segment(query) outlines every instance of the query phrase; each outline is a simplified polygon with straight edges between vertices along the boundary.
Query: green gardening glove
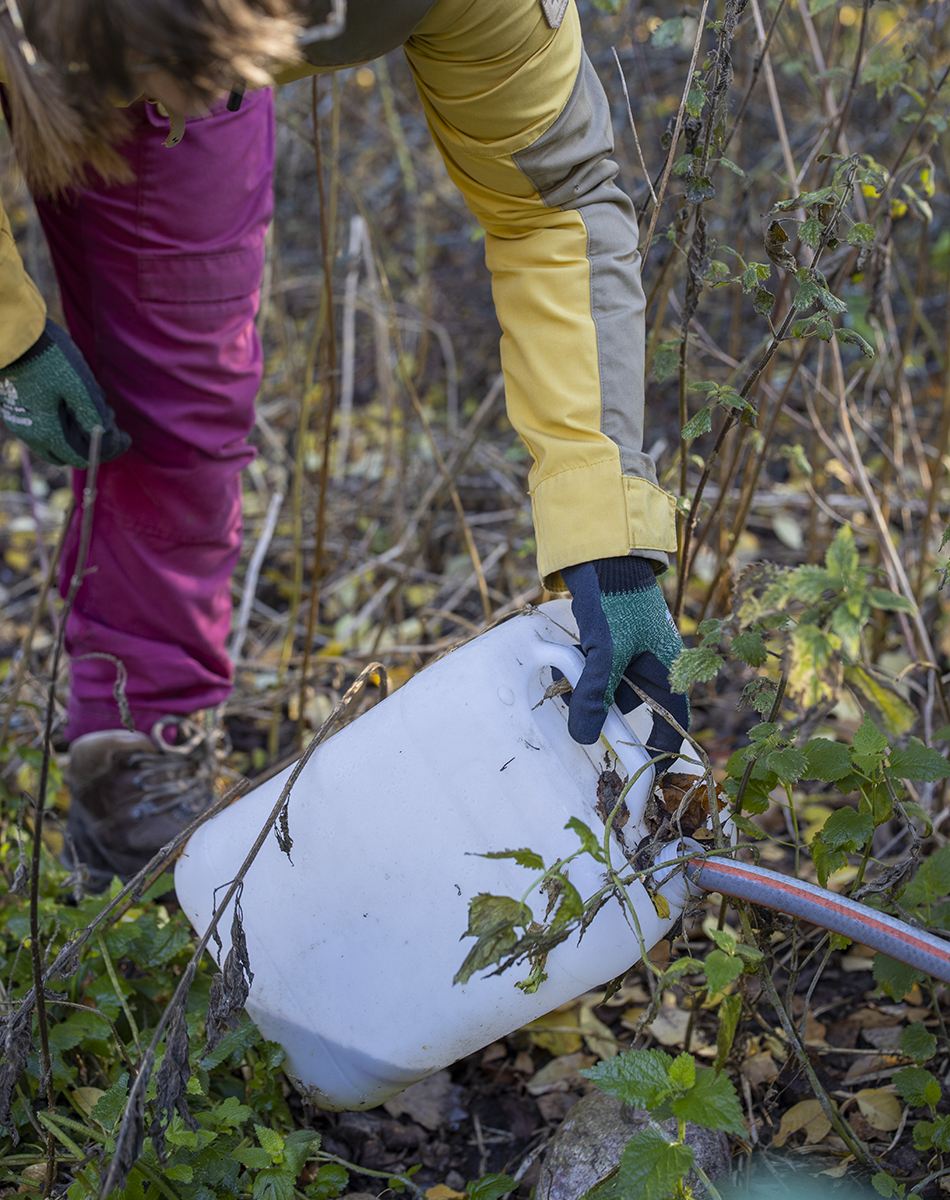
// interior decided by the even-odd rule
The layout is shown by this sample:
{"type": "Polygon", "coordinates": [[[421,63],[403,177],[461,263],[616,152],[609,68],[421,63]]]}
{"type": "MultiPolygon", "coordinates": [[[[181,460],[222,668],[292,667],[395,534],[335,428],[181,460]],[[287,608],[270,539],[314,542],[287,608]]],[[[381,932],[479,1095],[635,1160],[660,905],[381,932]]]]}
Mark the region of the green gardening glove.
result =
{"type": "MultiPolygon", "coordinates": [[[[622,680],[624,676],[666,710],[684,730],[689,728],[689,708],[686,696],[671,692],[668,669],[684,647],[648,560],[633,555],[599,560],[561,569],[562,576],[573,596],[572,607],[586,664],[570,698],[568,732],[579,743],[590,744],[598,740],[608,710],[615,701],[625,714],[643,702],[622,680]]],[[[665,755],[656,765],[658,774],[667,769],[681,747],[682,736],[663,718],[655,714],[648,748],[656,755],[665,755]]]]}
{"type": "Polygon", "coordinates": [[[48,319],[44,331],[33,346],[8,366],[0,368],[0,415],[9,430],[24,442],[39,457],[50,463],[81,468],[87,468],[91,433],[98,425],[103,431],[100,447],[100,461],[112,460],[129,448],[132,439],[116,427],[112,409],[105,402],[104,395],[78,348],[65,331],[48,319]]]}

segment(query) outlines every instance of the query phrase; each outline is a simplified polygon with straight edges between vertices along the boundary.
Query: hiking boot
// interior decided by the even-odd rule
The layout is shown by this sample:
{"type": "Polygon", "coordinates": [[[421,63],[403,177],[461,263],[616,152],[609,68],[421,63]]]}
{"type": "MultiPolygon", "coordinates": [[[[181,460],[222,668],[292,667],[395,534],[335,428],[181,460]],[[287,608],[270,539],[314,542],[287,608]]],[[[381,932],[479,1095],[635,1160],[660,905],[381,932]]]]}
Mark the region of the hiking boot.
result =
{"type": "Polygon", "coordinates": [[[65,856],[68,865],[75,868],[74,858],[87,869],[86,891],[105,891],[115,874],[126,883],[163,847],[215,801],[216,754],[212,733],[199,728],[186,718],[174,717],[157,722],[151,736],[122,729],[99,731],[81,736],[71,743],[67,779],[71,794],[65,856]],[[169,744],[162,735],[165,725],[178,724],[179,745],[169,744]]]}

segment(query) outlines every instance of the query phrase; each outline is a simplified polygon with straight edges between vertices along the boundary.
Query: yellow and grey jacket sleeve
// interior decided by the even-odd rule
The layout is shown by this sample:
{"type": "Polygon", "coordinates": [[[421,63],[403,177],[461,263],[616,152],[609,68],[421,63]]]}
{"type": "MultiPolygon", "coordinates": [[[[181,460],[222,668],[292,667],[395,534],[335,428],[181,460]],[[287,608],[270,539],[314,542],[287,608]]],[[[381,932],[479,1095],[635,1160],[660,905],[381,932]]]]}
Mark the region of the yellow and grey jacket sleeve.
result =
{"type": "Polygon", "coordinates": [[[26,272],[14,242],[8,218],[0,204],[0,367],[8,365],[32,346],[43,332],[46,316],[45,304],[35,285],[26,272]]]}
{"type": "Polygon", "coordinates": [[[673,499],[658,487],[652,460],[643,451],[645,301],[640,281],[636,218],[630,200],[614,183],[613,143],[608,101],[583,48],[577,13],[571,1],[558,29],[551,29],[539,0],[438,0],[404,44],[432,132],[451,175],[486,234],[486,253],[502,335],[501,348],[509,416],[534,457],[529,479],[537,538],[539,572],[549,587],[561,587],[560,568],[594,559],[636,553],[662,564],[676,547],[673,499]]]}

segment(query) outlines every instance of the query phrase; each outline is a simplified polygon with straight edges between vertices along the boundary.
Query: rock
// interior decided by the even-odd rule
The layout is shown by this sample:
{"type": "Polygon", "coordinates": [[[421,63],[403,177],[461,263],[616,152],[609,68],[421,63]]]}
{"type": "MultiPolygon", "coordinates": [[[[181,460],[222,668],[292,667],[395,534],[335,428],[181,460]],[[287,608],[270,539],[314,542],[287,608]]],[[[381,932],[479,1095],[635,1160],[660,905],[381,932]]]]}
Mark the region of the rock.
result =
{"type": "Polygon", "coordinates": [[[434,1131],[445,1125],[455,1126],[468,1115],[461,1105],[463,1089],[451,1082],[450,1072],[445,1069],[413,1085],[383,1105],[388,1114],[395,1118],[406,1115],[430,1131],[434,1131]]]}
{"type": "MultiPolygon", "coordinates": [[[[537,1200],[576,1200],[603,1178],[617,1165],[626,1142],[649,1124],[650,1113],[624,1104],[616,1097],[596,1090],[582,1098],[570,1111],[556,1134],[542,1166],[536,1192],[537,1200]]],[[[722,1132],[714,1132],[688,1122],[686,1128],[686,1141],[693,1150],[698,1164],[714,1182],[730,1171],[730,1158],[727,1139],[722,1132]]],[[[686,1180],[696,1196],[704,1195],[704,1188],[692,1171],[686,1180]]],[[[673,1119],[662,1123],[662,1127],[672,1139],[676,1136],[677,1122],[673,1119]]]]}

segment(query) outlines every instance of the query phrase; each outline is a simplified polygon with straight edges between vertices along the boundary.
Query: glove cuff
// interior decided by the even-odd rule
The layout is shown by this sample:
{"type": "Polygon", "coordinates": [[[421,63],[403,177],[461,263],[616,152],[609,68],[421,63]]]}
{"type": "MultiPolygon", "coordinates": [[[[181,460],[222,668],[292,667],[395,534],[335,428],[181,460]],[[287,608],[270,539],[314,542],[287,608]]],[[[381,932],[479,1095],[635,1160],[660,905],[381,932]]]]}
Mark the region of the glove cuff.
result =
{"type": "Polygon", "coordinates": [[[593,560],[592,564],[602,593],[620,593],[645,592],[657,587],[655,572],[651,561],[638,556],[625,556],[593,560]]]}
{"type": "Polygon", "coordinates": [[[56,345],[45,330],[33,345],[19,357],[0,370],[13,370],[21,368],[38,358],[49,348],[56,345]]]}

